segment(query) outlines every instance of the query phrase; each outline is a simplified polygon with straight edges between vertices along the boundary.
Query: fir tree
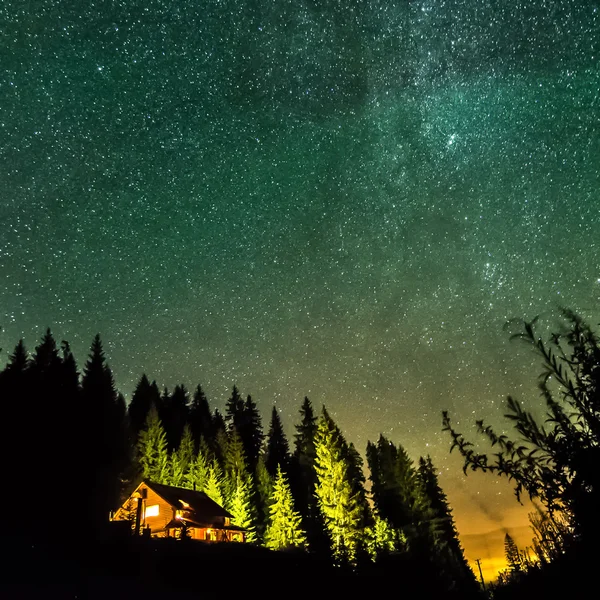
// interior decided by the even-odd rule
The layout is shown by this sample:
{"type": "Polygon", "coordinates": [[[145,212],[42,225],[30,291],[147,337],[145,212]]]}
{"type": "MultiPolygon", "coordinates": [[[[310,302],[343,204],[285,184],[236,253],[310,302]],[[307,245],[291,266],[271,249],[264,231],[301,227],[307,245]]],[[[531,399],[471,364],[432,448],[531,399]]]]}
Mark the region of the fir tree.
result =
{"type": "Polygon", "coordinates": [[[247,470],[242,441],[236,429],[232,428],[226,438],[224,454],[224,466],[225,476],[224,489],[226,501],[230,501],[241,481],[245,481],[249,475],[247,470]]]}
{"type": "Polygon", "coordinates": [[[312,490],[316,479],[314,468],[316,456],[315,439],[318,426],[317,423],[318,420],[314,413],[310,400],[306,396],[300,409],[300,414],[301,420],[299,425],[296,425],[296,431],[294,443],[295,445],[294,457],[297,462],[302,477],[312,490]]]}
{"type": "Polygon", "coordinates": [[[250,471],[254,471],[256,466],[264,438],[261,419],[256,404],[249,394],[244,404],[242,418],[239,427],[239,433],[242,440],[248,467],[250,471]]]}
{"type": "Polygon", "coordinates": [[[186,424],[179,447],[176,451],[171,454],[170,485],[178,487],[183,485],[190,468],[194,455],[194,443],[189,426],[186,424]]]}
{"type": "Polygon", "coordinates": [[[282,470],[287,473],[289,468],[289,461],[290,457],[289,450],[289,445],[285,435],[280,417],[275,405],[272,410],[271,420],[267,438],[266,453],[266,467],[272,478],[276,476],[278,466],[281,466],[282,470]]]}
{"type": "Polygon", "coordinates": [[[352,442],[348,445],[344,442],[344,453],[348,463],[348,476],[350,480],[352,488],[352,492],[360,508],[361,514],[361,528],[367,527],[372,524],[373,519],[367,497],[367,494],[364,486],[366,481],[363,469],[363,460],[352,442]]]}
{"type": "Polygon", "coordinates": [[[510,570],[513,575],[519,573],[523,570],[523,557],[514,540],[509,533],[506,533],[504,543],[505,554],[506,560],[510,570]]]}
{"type": "Polygon", "coordinates": [[[208,449],[203,439],[199,447],[198,451],[190,464],[189,469],[185,476],[183,487],[198,491],[204,491],[206,483],[208,479],[209,471],[208,449]]]}
{"type": "Polygon", "coordinates": [[[211,438],[213,433],[212,418],[208,401],[202,388],[199,384],[195,391],[189,413],[189,422],[196,447],[197,449],[201,439],[207,440],[211,438]]]}
{"type": "Polygon", "coordinates": [[[122,415],[120,415],[112,372],[106,361],[100,336],[96,335],[92,343],[90,354],[83,371],[81,386],[81,393],[86,426],[86,438],[89,450],[89,469],[95,473],[94,482],[95,489],[88,496],[94,504],[93,511],[99,527],[103,525],[107,513],[118,505],[120,489],[120,475],[126,468],[126,457],[123,453],[127,443],[123,439],[122,415]]]}
{"type": "Polygon", "coordinates": [[[265,458],[264,452],[259,455],[256,470],[256,483],[254,493],[254,502],[256,507],[257,517],[257,534],[259,539],[263,539],[269,516],[269,505],[272,493],[274,481],[266,469],[265,458]]]}
{"type": "Polygon", "coordinates": [[[166,436],[157,412],[156,408],[152,407],[148,415],[144,429],[140,432],[138,444],[138,459],[141,469],[143,479],[152,481],[156,483],[169,484],[169,471],[168,452],[166,436]]]}
{"type": "Polygon", "coordinates": [[[220,464],[223,464],[227,437],[226,435],[227,431],[225,421],[222,415],[218,409],[215,409],[213,414],[212,423],[212,437],[208,440],[211,453],[216,457],[220,464]]]}
{"type": "Polygon", "coordinates": [[[210,498],[222,507],[225,505],[224,497],[222,488],[223,486],[223,474],[221,469],[217,462],[213,461],[209,467],[203,491],[210,498]]]}
{"type": "Polygon", "coordinates": [[[352,489],[352,483],[349,476],[349,465],[344,453],[344,445],[339,430],[328,414],[324,407],[319,421],[316,439],[316,457],[315,466],[317,477],[317,483],[315,491],[319,506],[332,542],[332,551],[335,559],[342,561],[346,558],[353,562],[356,555],[361,533],[360,525],[361,519],[361,508],[352,489]]]}
{"type": "Polygon", "coordinates": [[[189,410],[189,395],[184,385],[177,385],[172,394],[165,394],[162,403],[161,419],[166,432],[168,446],[170,451],[174,451],[179,446],[185,425],[187,423],[189,410]]]}
{"type": "Polygon", "coordinates": [[[243,422],[244,402],[236,385],[233,385],[232,393],[226,404],[226,422],[229,427],[235,427],[239,430],[243,422]]]}
{"type": "Polygon", "coordinates": [[[366,529],[367,548],[372,560],[376,560],[384,555],[393,553],[400,549],[403,544],[403,537],[392,527],[388,521],[382,518],[376,513],[373,516],[372,525],[366,529]]]}
{"type": "Polygon", "coordinates": [[[292,494],[288,483],[280,467],[278,467],[272,494],[270,506],[270,520],[265,533],[265,546],[274,550],[278,550],[290,547],[306,547],[306,535],[302,528],[302,519],[299,513],[294,510],[292,494]]]}
{"type": "Polygon", "coordinates": [[[139,433],[144,426],[149,412],[153,405],[158,408],[160,404],[160,393],[155,382],[150,383],[146,375],[143,374],[134,391],[129,406],[128,411],[130,427],[133,438],[137,439],[139,433]]]}
{"type": "Polygon", "coordinates": [[[290,467],[290,483],[297,507],[303,518],[303,522],[311,551],[324,556],[329,553],[330,541],[326,532],[315,494],[317,479],[315,468],[316,451],[315,444],[315,439],[318,426],[312,405],[308,397],[305,397],[300,409],[300,423],[295,426],[296,431],[294,443],[295,448],[290,467]]]}
{"type": "Polygon", "coordinates": [[[419,461],[419,473],[423,486],[424,492],[431,508],[432,521],[432,533],[441,552],[449,558],[454,575],[474,580],[474,576],[464,556],[464,552],[460,543],[452,512],[445,494],[439,484],[438,478],[430,456],[425,458],[421,457],[419,461]]]}
{"type": "Polygon", "coordinates": [[[232,524],[245,530],[246,534],[246,542],[253,543],[257,541],[255,519],[256,521],[255,513],[252,501],[252,483],[251,479],[239,479],[227,508],[232,515],[232,524]]]}
{"type": "Polygon", "coordinates": [[[381,435],[376,446],[369,441],[367,448],[367,458],[370,471],[371,487],[374,504],[379,514],[385,519],[396,529],[403,531],[414,541],[421,524],[430,519],[429,506],[418,473],[408,455],[402,446],[397,447],[381,435]]]}

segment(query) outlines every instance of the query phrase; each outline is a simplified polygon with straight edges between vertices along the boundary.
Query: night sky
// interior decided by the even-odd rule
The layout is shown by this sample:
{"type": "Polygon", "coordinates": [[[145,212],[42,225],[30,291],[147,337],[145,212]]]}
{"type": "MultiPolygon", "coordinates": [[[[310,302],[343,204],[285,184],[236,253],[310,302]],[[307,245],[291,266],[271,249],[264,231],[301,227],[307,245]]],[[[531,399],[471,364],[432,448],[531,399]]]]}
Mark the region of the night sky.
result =
{"type": "Polygon", "coordinates": [[[100,332],[119,388],[129,397],[142,371],[162,385],[202,384],[213,406],[222,408],[233,383],[256,400],[265,418],[275,401],[290,435],[304,394],[318,407],[324,402],[342,429],[361,451],[382,432],[414,456],[429,452],[439,468],[463,534],[526,524],[507,486],[495,484],[492,477],[464,477],[441,428],[441,410],[448,409],[467,434],[475,417],[499,422],[507,393],[535,403],[538,363],[531,353],[509,341],[503,325],[511,317],[556,316],[558,303],[577,310],[595,324],[600,320],[600,3],[539,0],[264,0],[158,1],[4,0],[0,7],[0,308],[2,363],[21,336],[32,351],[48,325],[59,340],[69,340],[82,366],[94,333],[100,332]]]}

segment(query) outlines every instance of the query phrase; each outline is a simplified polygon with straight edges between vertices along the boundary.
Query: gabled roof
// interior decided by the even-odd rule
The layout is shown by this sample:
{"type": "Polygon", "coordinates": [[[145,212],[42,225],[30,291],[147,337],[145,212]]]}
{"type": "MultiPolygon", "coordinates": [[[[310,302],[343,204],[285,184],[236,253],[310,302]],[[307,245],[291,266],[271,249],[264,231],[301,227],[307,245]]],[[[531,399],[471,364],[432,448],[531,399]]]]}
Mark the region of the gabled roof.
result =
{"type": "Polygon", "coordinates": [[[151,489],[164,500],[176,509],[181,510],[189,510],[195,513],[195,518],[202,519],[213,517],[233,517],[230,513],[206,495],[205,493],[177,487],[147,481],[143,481],[138,487],[144,484],[151,489]]]}

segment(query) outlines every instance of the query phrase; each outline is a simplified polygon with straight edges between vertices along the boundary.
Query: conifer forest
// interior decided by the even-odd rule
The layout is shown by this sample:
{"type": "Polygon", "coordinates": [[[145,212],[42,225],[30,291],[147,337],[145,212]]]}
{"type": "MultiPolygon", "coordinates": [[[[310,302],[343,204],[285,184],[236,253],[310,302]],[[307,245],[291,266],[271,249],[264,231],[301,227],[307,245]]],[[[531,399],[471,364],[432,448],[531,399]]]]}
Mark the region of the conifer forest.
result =
{"type": "MultiPolygon", "coordinates": [[[[5,423],[22,429],[21,445],[8,431],[4,437],[5,475],[14,490],[30,489],[33,476],[38,493],[20,495],[19,503],[22,514],[37,514],[42,503],[45,514],[64,515],[61,539],[75,545],[105,538],[109,527],[109,514],[121,505],[138,482],[145,481],[203,492],[232,515],[231,524],[246,531],[246,546],[316,561],[304,568],[333,568],[329,576],[402,578],[406,586],[440,596],[474,597],[486,591],[465,559],[451,509],[430,456],[411,458],[401,444],[382,435],[367,444],[363,455],[345,436],[325,407],[315,408],[307,396],[300,404],[293,437],[289,440],[276,405],[264,422],[251,395],[243,396],[234,384],[223,413],[212,407],[200,384],[191,391],[182,383],[169,390],[142,374],[128,404],[117,389],[98,334],[81,371],[67,341],[58,346],[49,328],[31,354],[20,340],[0,376],[5,423]]],[[[449,451],[456,449],[464,459],[464,471],[481,470],[512,481],[517,499],[526,494],[540,503],[530,522],[535,539],[531,548],[520,549],[508,532],[505,537],[507,568],[490,588],[497,597],[514,597],[565,576],[595,555],[597,491],[595,457],[598,452],[600,342],[595,332],[574,312],[563,310],[563,329],[545,341],[536,333],[536,321],[523,323],[513,337],[532,346],[544,363],[540,386],[548,413],[543,423],[509,396],[507,418],[513,425],[516,438],[496,434],[482,419],[476,423],[480,432],[498,452],[480,453],[454,429],[448,412],[443,412],[443,429],[448,433],[449,451]]],[[[5,533],[30,539],[56,535],[54,520],[18,520],[5,523],[5,533]]],[[[9,510],[14,498],[6,494],[4,510],[9,510]]],[[[181,544],[184,552],[203,542],[181,544]]],[[[187,537],[180,531],[179,543],[187,537]]]]}
{"type": "Polygon", "coordinates": [[[209,598],[367,598],[505,600],[597,597],[600,526],[600,4],[590,0],[0,0],[0,502],[0,599],[185,600],[209,598]]]}

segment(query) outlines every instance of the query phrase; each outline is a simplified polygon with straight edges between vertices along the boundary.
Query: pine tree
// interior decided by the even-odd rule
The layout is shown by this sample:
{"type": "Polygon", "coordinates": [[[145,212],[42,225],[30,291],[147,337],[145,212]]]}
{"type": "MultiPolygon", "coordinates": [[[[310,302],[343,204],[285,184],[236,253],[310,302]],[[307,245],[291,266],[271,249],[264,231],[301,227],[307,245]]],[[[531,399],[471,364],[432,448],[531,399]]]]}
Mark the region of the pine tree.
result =
{"type": "Polygon", "coordinates": [[[170,451],[174,451],[179,446],[185,425],[187,423],[189,410],[189,395],[185,386],[181,384],[176,386],[172,394],[163,396],[161,418],[166,433],[168,446],[170,451]]]}
{"type": "Polygon", "coordinates": [[[256,507],[257,517],[257,533],[259,540],[263,539],[269,516],[269,505],[274,483],[273,479],[268,472],[266,468],[264,452],[259,455],[256,470],[256,474],[254,496],[254,503],[256,507]]]}
{"type": "Polygon", "coordinates": [[[301,422],[296,427],[294,456],[299,466],[302,478],[306,481],[312,490],[316,479],[314,468],[316,456],[315,439],[318,426],[317,423],[318,420],[314,413],[310,400],[306,396],[300,409],[301,422]]]}
{"type": "Polygon", "coordinates": [[[202,438],[206,440],[210,439],[213,433],[212,418],[208,401],[202,388],[199,384],[195,391],[189,413],[189,422],[196,447],[197,449],[202,438]]]}
{"type": "Polygon", "coordinates": [[[315,491],[317,480],[315,465],[316,454],[315,439],[318,426],[312,405],[308,397],[305,397],[300,410],[300,423],[295,426],[296,432],[294,442],[295,448],[290,467],[290,483],[297,507],[303,518],[304,529],[306,530],[309,545],[312,551],[324,556],[328,555],[330,548],[330,541],[324,527],[323,519],[318,506],[315,491]]]}
{"type": "Polygon", "coordinates": [[[241,425],[243,424],[244,402],[236,385],[233,385],[232,394],[226,404],[226,422],[229,428],[235,427],[239,430],[241,425]]]}
{"type": "Polygon", "coordinates": [[[190,465],[188,472],[186,473],[183,485],[187,488],[198,491],[204,491],[207,480],[208,480],[209,470],[208,449],[203,439],[198,450],[190,465]]]}
{"type": "Polygon", "coordinates": [[[356,555],[361,533],[360,525],[361,519],[361,508],[352,489],[352,483],[349,476],[349,466],[344,454],[343,442],[339,430],[324,408],[319,422],[316,439],[316,459],[315,466],[317,477],[317,483],[315,491],[319,507],[331,539],[333,556],[338,560],[348,559],[352,562],[356,555]]]}
{"type": "Polygon", "coordinates": [[[222,507],[225,505],[224,497],[222,489],[223,483],[223,474],[221,469],[217,462],[214,460],[208,469],[208,473],[203,490],[206,495],[222,507]]]}
{"type": "Polygon", "coordinates": [[[138,444],[138,459],[142,472],[142,476],[144,480],[149,480],[156,483],[165,484],[169,484],[169,471],[168,450],[166,436],[156,408],[152,407],[148,415],[144,429],[140,432],[138,444]]]}
{"type": "Polygon", "coordinates": [[[171,454],[170,485],[178,487],[183,485],[194,457],[194,443],[191,432],[190,427],[186,424],[179,447],[176,451],[171,454]]]}
{"type": "Polygon", "coordinates": [[[264,438],[261,419],[256,404],[249,394],[244,404],[242,418],[239,427],[239,433],[242,440],[248,467],[250,471],[254,471],[256,466],[264,438]]]}
{"type": "Polygon", "coordinates": [[[252,483],[251,479],[239,479],[227,508],[232,515],[232,524],[245,530],[246,534],[246,542],[253,543],[257,541],[256,528],[256,519],[255,512],[252,501],[252,483]]]}
{"type": "Polygon", "coordinates": [[[143,374],[134,391],[132,397],[128,410],[130,428],[133,439],[137,439],[139,433],[144,426],[149,412],[153,405],[158,408],[160,404],[160,393],[155,382],[150,383],[146,375],[143,374]]]}
{"type": "Polygon", "coordinates": [[[376,446],[369,441],[367,448],[367,459],[370,471],[371,489],[375,507],[382,518],[386,519],[395,529],[404,531],[411,540],[415,541],[415,536],[422,523],[430,519],[429,504],[425,495],[418,473],[408,455],[402,446],[397,447],[381,435],[376,446]]]}
{"type": "Polygon", "coordinates": [[[372,560],[376,560],[382,556],[388,554],[395,552],[403,546],[403,537],[392,527],[388,521],[382,518],[376,513],[373,516],[372,525],[366,529],[367,548],[372,560]]]}
{"type": "Polygon", "coordinates": [[[272,410],[271,420],[267,438],[266,455],[266,467],[272,478],[276,476],[278,466],[281,466],[282,470],[287,473],[289,469],[289,463],[290,457],[288,440],[285,435],[280,417],[275,405],[272,410]]]}
{"type": "Polygon", "coordinates": [[[514,540],[509,533],[506,532],[504,544],[506,561],[512,574],[520,573],[523,569],[523,557],[514,540]]]}
{"type": "Polygon", "coordinates": [[[278,467],[272,494],[270,506],[270,521],[265,532],[265,543],[266,547],[276,550],[292,547],[306,547],[306,535],[302,528],[302,519],[299,513],[294,510],[292,494],[288,483],[280,467],[278,467]]]}
{"type": "Polygon", "coordinates": [[[360,508],[361,516],[360,528],[369,527],[372,523],[373,519],[366,492],[364,485],[366,481],[363,469],[363,460],[352,442],[348,445],[344,442],[344,453],[348,463],[348,476],[350,480],[353,494],[360,508]]]}
{"type": "Polygon", "coordinates": [[[224,489],[226,502],[230,501],[241,481],[245,481],[249,475],[246,465],[242,441],[236,429],[232,428],[226,438],[224,453],[224,468],[225,474],[224,489]]]}
{"type": "Polygon", "coordinates": [[[213,414],[212,423],[212,437],[208,440],[211,453],[215,456],[219,463],[223,465],[227,437],[226,435],[227,431],[225,421],[222,415],[218,409],[215,409],[213,414]]]}
{"type": "Polygon", "coordinates": [[[439,551],[444,556],[448,556],[454,576],[461,577],[474,581],[474,575],[467,562],[460,542],[451,509],[446,496],[439,484],[438,477],[430,456],[425,458],[421,457],[419,461],[419,475],[423,485],[423,489],[431,508],[432,533],[439,551]]]}
{"type": "Polygon", "coordinates": [[[120,475],[126,468],[126,457],[123,452],[126,447],[126,441],[122,439],[123,433],[122,420],[117,402],[118,398],[111,369],[106,361],[100,336],[96,335],[92,343],[90,354],[83,371],[81,386],[81,394],[86,432],[85,436],[88,446],[89,458],[88,467],[94,474],[94,489],[88,496],[93,503],[93,513],[98,526],[102,527],[109,511],[115,508],[118,504],[120,492],[120,475]]]}

